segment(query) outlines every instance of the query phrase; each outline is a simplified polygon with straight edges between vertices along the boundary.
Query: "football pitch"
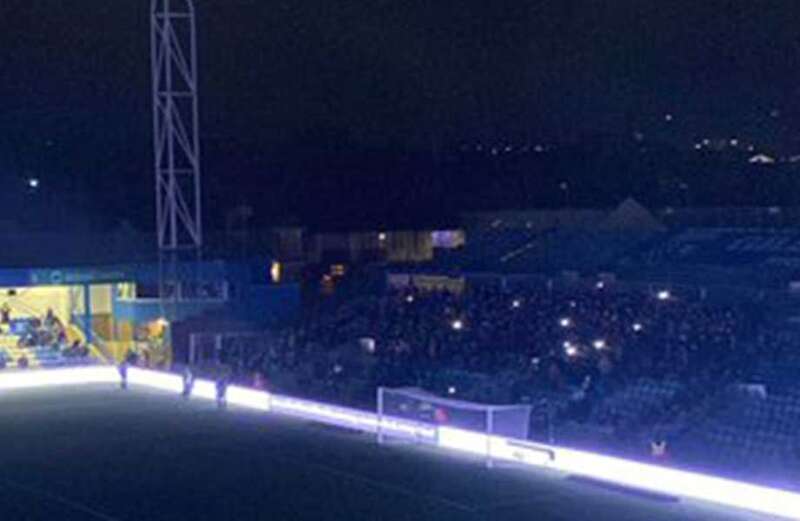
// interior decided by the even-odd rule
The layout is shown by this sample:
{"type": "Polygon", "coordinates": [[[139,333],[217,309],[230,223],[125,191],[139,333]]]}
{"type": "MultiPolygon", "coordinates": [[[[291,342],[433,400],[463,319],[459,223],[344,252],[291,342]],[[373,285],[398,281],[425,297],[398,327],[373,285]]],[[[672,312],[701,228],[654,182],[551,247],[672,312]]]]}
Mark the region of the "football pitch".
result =
{"type": "Polygon", "coordinates": [[[0,519],[33,521],[258,520],[405,520],[658,521],[662,520],[709,521],[761,521],[778,519],[698,502],[674,502],[627,493],[571,479],[553,471],[509,468],[488,469],[477,459],[423,447],[377,445],[373,436],[286,417],[235,408],[220,412],[211,401],[185,400],[168,393],[135,387],[125,392],[109,383],[83,386],[5,391],[0,393],[0,519]]]}

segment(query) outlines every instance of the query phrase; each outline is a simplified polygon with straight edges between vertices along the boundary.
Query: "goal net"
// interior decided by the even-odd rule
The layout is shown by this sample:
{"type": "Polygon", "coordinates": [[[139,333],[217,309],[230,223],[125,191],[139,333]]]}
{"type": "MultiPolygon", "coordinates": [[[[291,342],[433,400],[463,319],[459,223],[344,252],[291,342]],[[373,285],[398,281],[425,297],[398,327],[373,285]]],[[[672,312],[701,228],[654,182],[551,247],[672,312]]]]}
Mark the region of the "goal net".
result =
{"type": "Polygon", "coordinates": [[[378,387],[377,410],[379,419],[378,438],[379,443],[396,442],[413,442],[418,440],[381,429],[380,425],[385,418],[395,418],[437,426],[465,430],[487,435],[524,440],[528,439],[531,410],[530,405],[489,405],[441,397],[419,388],[390,388],[378,387]]]}

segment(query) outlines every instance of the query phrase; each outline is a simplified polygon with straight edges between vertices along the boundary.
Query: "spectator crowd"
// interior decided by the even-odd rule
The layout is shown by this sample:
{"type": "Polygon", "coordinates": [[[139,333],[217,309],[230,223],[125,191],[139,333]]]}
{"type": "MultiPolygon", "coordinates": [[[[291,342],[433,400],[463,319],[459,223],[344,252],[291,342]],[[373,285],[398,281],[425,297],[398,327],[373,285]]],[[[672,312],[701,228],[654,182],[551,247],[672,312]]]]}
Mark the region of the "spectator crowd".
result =
{"type": "Polygon", "coordinates": [[[88,361],[90,357],[89,348],[79,340],[69,341],[66,328],[51,308],[41,317],[14,317],[11,309],[6,302],[0,309],[0,368],[12,366],[22,369],[30,367],[35,361],[40,365],[58,365],[79,363],[88,361]]]}
{"type": "MultiPolygon", "coordinates": [[[[737,344],[752,337],[752,317],[736,307],[711,305],[665,291],[619,291],[599,283],[590,287],[559,289],[538,285],[505,288],[495,285],[480,285],[461,294],[405,288],[357,298],[336,306],[321,306],[291,327],[281,330],[266,347],[244,351],[248,357],[240,362],[240,372],[258,371],[266,373],[293,368],[306,361],[324,357],[332,360],[331,373],[347,374],[348,364],[367,366],[376,385],[425,385],[425,375],[455,371],[489,377],[511,371],[534,386],[555,391],[611,385],[640,377],[718,380],[732,377],[749,369],[737,344]]],[[[519,391],[505,397],[517,401],[519,391]]]]}

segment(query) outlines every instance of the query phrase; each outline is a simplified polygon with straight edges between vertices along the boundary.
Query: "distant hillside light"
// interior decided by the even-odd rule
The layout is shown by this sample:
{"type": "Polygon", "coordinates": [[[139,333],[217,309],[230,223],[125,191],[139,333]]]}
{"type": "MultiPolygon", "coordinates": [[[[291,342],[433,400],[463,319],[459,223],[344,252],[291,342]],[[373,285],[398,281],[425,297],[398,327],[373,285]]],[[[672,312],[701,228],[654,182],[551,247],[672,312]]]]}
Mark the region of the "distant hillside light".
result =
{"type": "Polygon", "coordinates": [[[36,177],[32,177],[27,180],[28,187],[32,189],[36,189],[38,188],[40,184],[40,180],[36,177]]]}
{"type": "Polygon", "coordinates": [[[658,300],[665,301],[670,299],[671,295],[669,291],[667,290],[660,290],[657,294],[657,296],[658,300]]]}
{"type": "Polygon", "coordinates": [[[572,322],[570,318],[566,317],[562,317],[559,321],[560,326],[564,328],[567,328],[571,326],[572,322]]]}
{"type": "Polygon", "coordinates": [[[606,344],[605,340],[601,339],[597,339],[593,341],[593,347],[598,350],[601,350],[605,348],[606,344]]]}
{"type": "Polygon", "coordinates": [[[456,331],[459,331],[463,329],[464,325],[462,320],[458,319],[455,319],[451,324],[452,329],[456,331]]]}
{"type": "Polygon", "coordinates": [[[642,324],[637,322],[632,325],[632,329],[636,332],[640,332],[643,328],[642,324]]]}
{"type": "Polygon", "coordinates": [[[382,232],[378,234],[378,240],[382,242],[387,240],[387,234],[384,232],[382,232]]]}

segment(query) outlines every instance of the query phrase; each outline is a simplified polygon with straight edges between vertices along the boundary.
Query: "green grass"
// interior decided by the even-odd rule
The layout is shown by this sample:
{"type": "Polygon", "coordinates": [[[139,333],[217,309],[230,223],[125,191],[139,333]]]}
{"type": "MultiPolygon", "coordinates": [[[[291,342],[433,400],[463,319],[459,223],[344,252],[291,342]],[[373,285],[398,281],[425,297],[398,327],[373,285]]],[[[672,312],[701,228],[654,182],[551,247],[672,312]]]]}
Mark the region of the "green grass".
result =
{"type": "Polygon", "coordinates": [[[110,386],[3,392],[0,403],[0,520],[117,520],[134,521],[157,520],[297,520],[442,521],[446,520],[625,521],[695,520],[700,521],[755,521],[769,518],[696,503],[662,503],[566,479],[552,472],[505,468],[489,470],[476,460],[431,449],[401,446],[378,446],[370,436],[342,431],[277,416],[232,409],[218,412],[212,404],[139,389],[125,392],[110,386]]]}

